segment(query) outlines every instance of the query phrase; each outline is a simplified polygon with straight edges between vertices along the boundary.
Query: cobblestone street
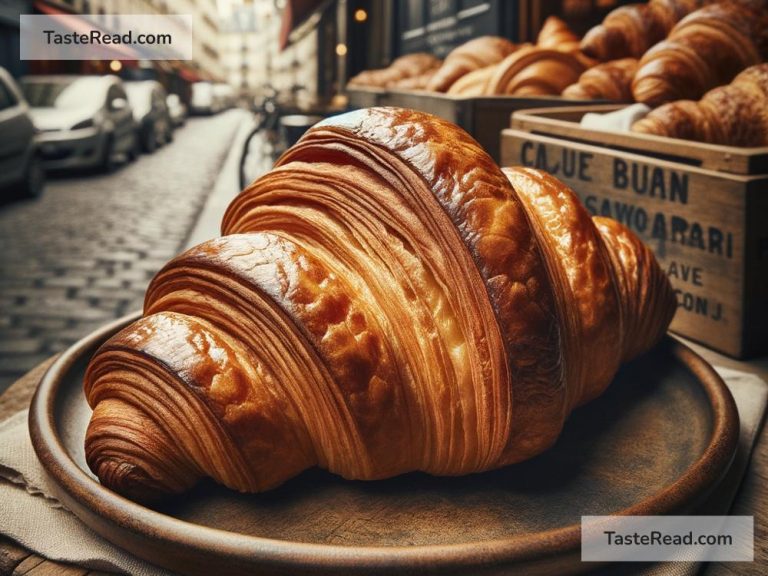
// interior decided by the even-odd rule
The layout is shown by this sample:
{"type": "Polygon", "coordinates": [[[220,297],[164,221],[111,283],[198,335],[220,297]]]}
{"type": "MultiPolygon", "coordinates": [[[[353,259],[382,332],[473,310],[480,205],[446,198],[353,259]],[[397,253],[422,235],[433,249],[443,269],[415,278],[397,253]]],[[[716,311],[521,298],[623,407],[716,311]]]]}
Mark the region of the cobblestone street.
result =
{"type": "Polygon", "coordinates": [[[245,113],[238,110],[207,118],[193,118],[175,133],[174,142],[108,175],[82,174],[50,178],[44,195],[40,200],[9,203],[0,208],[0,394],[17,378],[40,362],[110,320],[140,308],[147,283],[158,269],[181,249],[212,187],[245,113]]]}

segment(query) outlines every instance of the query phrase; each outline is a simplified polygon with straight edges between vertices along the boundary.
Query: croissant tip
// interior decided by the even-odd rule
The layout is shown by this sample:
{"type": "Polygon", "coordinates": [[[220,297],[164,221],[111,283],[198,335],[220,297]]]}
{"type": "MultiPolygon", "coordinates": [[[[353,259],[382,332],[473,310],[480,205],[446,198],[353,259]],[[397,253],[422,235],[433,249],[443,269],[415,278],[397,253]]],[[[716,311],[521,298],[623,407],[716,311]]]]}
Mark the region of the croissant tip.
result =
{"type": "Polygon", "coordinates": [[[168,492],[141,467],[121,459],[109,457],[101,459],[90,466],[101,482],[101,484],[123,496],[132,500],[146,504],[156,503],[168,492]]]}

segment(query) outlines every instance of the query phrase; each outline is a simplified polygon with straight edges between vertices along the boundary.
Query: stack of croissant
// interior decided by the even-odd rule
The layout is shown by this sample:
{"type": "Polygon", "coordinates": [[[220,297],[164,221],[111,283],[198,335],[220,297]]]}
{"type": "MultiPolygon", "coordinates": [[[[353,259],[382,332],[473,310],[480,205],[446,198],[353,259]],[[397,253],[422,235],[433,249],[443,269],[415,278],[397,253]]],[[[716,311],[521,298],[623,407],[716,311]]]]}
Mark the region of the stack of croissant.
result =
{"type": "Polygon", "coordinates": [[[441,64],[440,60],[430,54],[420,52],[402,56],[393,61],[389,67],[380,69],[363,71],[349,80],[348,86],[355,87],[391,88],[396,87],[423,87],[431,76],[441,64]]]}
{"type": "Polygon", "coordinates": [[[431,65],[418,73],[404,77],[400,71],[393,69],[404,57],[395,61],[388,69],[362,72],[350,81],[351,86],[363,85],[407,89],[421,89],[461,96],[504,95],[528,96],[533,95],[558,95],[567,86],[577,80],[582,72],[595,62],[580,52],[579,39],[561,19],[551,16],[544,24],[535,45],[516,45],[504,38],[493,36],[484,36],[466,42],[449,53],[441,65],[431,65]]]}
{"type": "MultiPolygon", "coordinates": [[[[652,107],[678,100],[696,100],[714,88],[728,84],[740,71],[768,60],[768,11],[765,0],[650,0],[649,2],[622,6],[609,13],[601,24],[590,30],[581,41],[562,20],[551,16],[544,24],[535,45],[515,45],[498,37],[484,37],[473,40],[455,49],[441,65],[433,61],[421,71],[386,85],[419,88],[461,96],[508,95],[522,96],[562,94],[566,98],[642,102],[652,107]]],[[[354,81],[359,83],[362,76],[372,75],[380,81],[403,73],[386,70],[361,73],[354,81]]]]}
{"type": "Polygon", "coordinates": [[[665,104],[651,112],[632,126],[632,130],[636,132],[724,145],[747,147],[768,146],[768,62],[748,68],[738,75],[730,84],[716,88],[706,93],[699,101],[683,100],[665,104]]]}
{"type": "Polygon", "coordinates": [[[763,90],[765,68],[763,63],[768,57],[768,12],[762,0],[713,2],[706,0],[652,0],[648,3],[620,7],[609,14],[602,24],[590,30],[580,44],[584,53],[603,62],[582,74],[578,82],[562,91],[565,98],[595,98],[641,102],[655,108],[648,117],[632,126],[634,131],[733,146],[766,146],[766,94],[763,90]]]}
{"type": "Polygon", "coordinates": [[[565,97],[614,99],[619,93],[623,100],[632,100],[654,106],[680,99],[699,99],[707,90],[729,83],[741,70],[765,60],[768,55],[768,13],[761,2],[711,2],[704,0],[652,0],[647,3],[619,7],[608,15],[602,23],[588,32],[580,44],[583,53],[603,63],[584,73],[577,83],[562,92],[565,97]]]}
{"type": "Polygon", "coordinates": [[[316,465],[350,479],[381,479],[417,469],[436,475],[459,475],[497,468],[532,457],[554,444],[570,411],[602,394],[621,364],[651,348],[665,332],[676,306],[669,282],[647,247],[617,221],[589,216],[572,191],[546,172],[521,168],[499,169],[477,143],[458,127],[424,113],[398,108],[364,109],[326,120],[309,131],[276,165],[234,200],[223,217],[223,237],[205,243],[172,260],[153,280],[147,292],[143,317],[107,341],[92,358],[85,377],[85,393],[93,412],[85,440],[87,463],[104,485],[142,502],[185,491],[205,476],[239,491],[256,492],[270,489],[316,465]]]}

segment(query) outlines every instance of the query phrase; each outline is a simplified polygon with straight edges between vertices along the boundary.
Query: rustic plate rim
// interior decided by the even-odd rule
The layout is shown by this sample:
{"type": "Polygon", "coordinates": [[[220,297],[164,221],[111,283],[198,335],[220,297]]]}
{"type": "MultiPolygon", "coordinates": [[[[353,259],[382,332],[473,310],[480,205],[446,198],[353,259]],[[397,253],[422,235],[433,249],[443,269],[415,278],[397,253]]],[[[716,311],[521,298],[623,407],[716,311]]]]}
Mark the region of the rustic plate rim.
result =
{"type": "MultiPolygon", "coordinates": [[[[120,529],[139,536],[148,536],[162,543],[202,550],[215,549],[217,554],[248,563],[257,563],[285,569],[309,567],[341,570],[347,568],[403,568],[428,565],[433,569],[540,560],[578,552],[581,525],[575,524],[552,530],[496,539],[447,544],[404,546],[352,546],[299,542],[247,535],[187,522],[147,508],[110,491],[84,472],[65,449],[57,432],[55,409],[58,389],[73,365],[90,349],[141,315],[135,311],[93,331],[66,350],[53,362],[42,378],[30,404],[28,424],[33,447],[44,469],[64,498],[71,500],[120,529]]],[[[693,500],[714,487],[727,471],[735,454],[739,431],[739,417],[732,395],[712,366],[682,342],[667,334],[662,343],[703,388],[712,412],[713,427],[709,444],[699,458],[669,486],[640,502],[616,513],[623,515],[661,515],[680,510],[693,500]]],[[[125,546],[99,528],[93,520],[74,507],[73,513],[96,532],[139,557],[157,563],[155,558],[125,546]]]]}

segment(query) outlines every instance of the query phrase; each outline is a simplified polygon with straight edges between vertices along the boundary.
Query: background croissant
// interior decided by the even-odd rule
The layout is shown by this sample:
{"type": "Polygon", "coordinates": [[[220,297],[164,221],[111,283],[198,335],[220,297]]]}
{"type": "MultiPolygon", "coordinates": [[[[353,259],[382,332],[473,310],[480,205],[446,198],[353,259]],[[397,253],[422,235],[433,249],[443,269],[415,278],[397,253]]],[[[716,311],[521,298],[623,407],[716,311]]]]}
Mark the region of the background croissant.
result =
{"type": "Polygon", "coordinates": [[[384,88],[397,85],[412,78],[418,78],[438,68],[442,62],[431,54],[418,52],[404,55],[394,60],[389,67],[380,69],[368,70],[361,72],[349,80],[348,86],[364,86],[384,88]]]}
{"type": "Polygon", "coordinates": [[[722,2],[706,6],[688,15],[676,25],[666,40],[657,44],[642,57],[632,87],[635,100],[653,106],[680,99],[698,99],[710,89],[730,82],[740,71],[765,59],[768,54],[768,10],[731,2],[722,2]]]}
{"type": "Polygon", "coordinates": [[[768,62],[748,68],[738,75],[731,84],[710,90],[699,102],[684,100],[666,104],[652,111],[644,118],[632,126],[633,131],[664,136],[732,146],[768,146],[768,62]]]}
{"type": "Polygon", "coordinates": [[[93,411],[85,442],[87,463],[106,486],[135,499],[150,500],[186,490],[204,476],[241,491],[266,491],[313,465],[351,479],[379,479],[414,470],[446,476],[487,470],[529,458],[553,444],[570,410],[602,393],[622,362],[648,349],[663,335],[676,306],[668,281],[648,249],[619,222],[590,217],[569,189],[546,173],[522,167],[500,171],[476,142],[456,126],[421,112],[381,107],[349,113],[319,123],[268,172],[234,200],[223,220],[224,237],[200,245],[170,262],[154,279],[146,295],[145,316],[106,342],[92,359],[85,376],[85,393],[93,411]]]}
{"type": "Polygon", "coordinates": [[[698,7],[700,0],[652,0],[647,3],[635,4],[618,7],[607,15],[602,23],[589,30],[581,42],[581,50],[589,56],[601,61],[606,61],[628,57],[639,58],[652,46],[666,37],[678,21],[698,7]]]}
{"type": "Polygon", "coordinates": [[[579,50],[579,36],[575,34],[565,22],[556,16],[549,16],[544,22],[537,38],[536,45],[543,48],[553,48],[565,51],[572,51],[579,50]]]}
{"type": "Polygon", "coordinates": [[[582,60],[574,53],[534,46],[528,46],[519,49],[496,66],[485,87],[485,94],[502,94],[520,96],[559,95],[566,87],[577,81],[586,68],[582,60]]]}
{"type": "Polygon", "coordinates": [[[493,36],[483,36],[469,41],[456,48],[449,53],[442,65],[430,80],[426,88],[431,91],[445,92],[460,78],[468,73],[491,65],[499,62],[516,49],[516,45],[504,38],[493,36]]]}
{"type": "Polygon", "coordinates": [[[562,93],[563,97],[571,99],[604,99],[618,101],[632,101],[631,83],[638,66],[638,61],[634,58],[624,58],[603,63],[587,70],[580,76],[577,82],[565,88],[562,93]]]}

